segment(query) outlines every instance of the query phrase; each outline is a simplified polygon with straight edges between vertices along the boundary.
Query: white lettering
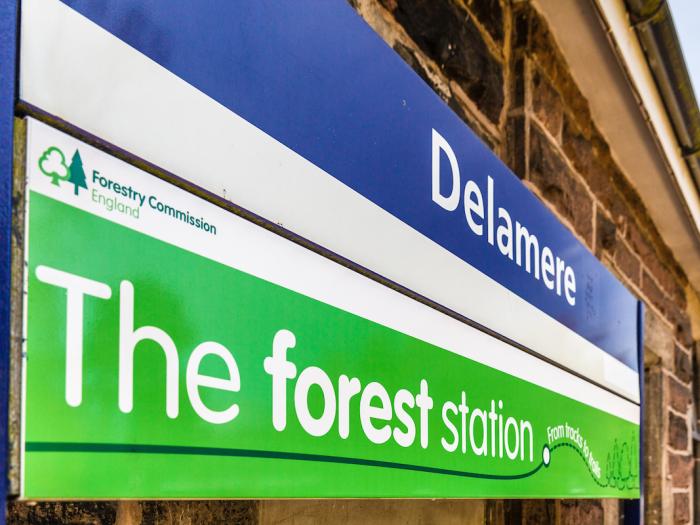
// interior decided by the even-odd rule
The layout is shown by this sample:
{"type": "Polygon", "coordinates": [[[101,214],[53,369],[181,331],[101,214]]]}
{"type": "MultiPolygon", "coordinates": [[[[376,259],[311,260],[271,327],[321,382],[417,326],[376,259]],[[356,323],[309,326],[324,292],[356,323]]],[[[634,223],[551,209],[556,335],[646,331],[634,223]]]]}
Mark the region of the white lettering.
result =
{"type": "Polygon", "coordinates": [[[474,181],[470,180],[465,184],[465,195],[464,204],[467,223],[475,234],[481,236],[483,233],[483,224],[484,214],[483,199],[480,188],[478,186],[474,181]],[[474,215],[476,215],[482,222],[480,223],[475,220],[474,215]]]}
{"type": "Polygon", "coordinates": [[[294,397],[295,407],[299,421],[306,432],[313,436],[319,437],[328,433],[335,419],[336,411],[336,401],[335,392],[329,377],[322,369],[314,366],[305,369],[300,375],[296,384],[294,397]],[[315,418],[310,412],[308,404],[308,396],[310,388],[314,385],[320,387],[323,395],[323,410],[322,414],[319,418],[315,418]]]}
{"type": "Polygon", "coordinates": [[[373,419],[384,421],[389,421],[391,418],[391,405],[388,394],[383,386],[377,382],[371,382],[366,386],[361,395],[360,408],[360,419],[363,430],[368,439],[374,443],[379,444],[385,443],[391,436],[391,429],[389,425],[385,425],[379,428],[375,427],[372,422],[373,419]],[[373,406],[371,403],[375,398],[380,400],[380,406],[373,406]]]}
{"type": "Polygon", "coordinates": [[[273,351],[271,357],[266,357],[264,361],[264,370],[272,376],[272,412],[273,426],[278,431],[283,431],[286,427],[286,380],[295,378],[297,372],[296,365],[286,360],[286,353],[288,349],[293,348],[296,344],[296,339],[293,333],[288,330],[279,330],[275,335],[273,341],[273,351]]]}
{"type": "Polygon", "coordinates": [[[458,207],[460,196],[460,176],[459,169],[456,157],[451,147],[448,143],[434,128],[432,131],[432,198],[434,202],[443,208],[448,211],[453,211],[458,207]],[[452,188],[449,196],[444,196],[440,191],[440,165],[441,151],[444,151],[449,161],[452,177],[452,188]]]}
{"type": "MultiPolygon", "coordinates": [[[[558,296],[562,296],[562,280],[564,283],[566,302],[574,307],[576,290],[574,269],[562,259],[556,256],[550,247],[544,246],[540,251],[540,243],[536,234],[529,231],[527,227],[516,220],[514,225],[510,213],[505,208],[497,206],[494,178],[487,174],[486,179],[486,195],[475,180],[467,180],[463,187],[464,191],[463,207],[465,218],[470,230],[476,235],[482,237],[486,228],[486,241],[492,246],[497,244],[500,253],[513,261],[536,279],[540,280],[540,268],[542,272],[542,283],[550,290],[555,291],[558,296]]],[[[455,152],[443,136],[433,129],[432,134],[432,200],[442,208],[450,212],[455,211],[462,197],[460,172],[455,152]],[[441,157],[443,153],[449,161],[452,184],[448,195],[441,191],[441,181],[445,187],[441,174],[441,157]]]]}
{"type": "Polygon", "coordinates": [[[118,401],[120,410],[125,413],[131,412],[133,408],[133,372],[134,352],[137,344],[142,341],[150,339],[160,345],[165,355],[166,361],[166,414],[171,418],[177,418],[179,409],[178,400],[178,376],[179,360],[177,350],[173,341],[164,331],[159,328],[151,326],[144,326],[133,330],[134,314],[134,289],[132,283],[126,280],[121,282],[120,289],[120,317],[119,340],[119,384],[118,401]]]}
{"type": "Polygon", "coordinates": [[[240,388],[240,377],[236,361],[228,350],[221,344],[210,341],[199,344],[192,353],[187,364],[186,377],[186,383],[189,399],[194,410],[203,420],[216,424],[225,424],[236,418],[239,412],[239,406],[235,403],[225,410],[218,411],[208,408],[203,402],[199,393],[199,387],[204,387],[233,392],[238,392],[240,388]],[[210,355],[219,357],[227,367],[228,375],[226,379],[200,374],[199,369],[201,362],[205,357],[210,355]]]}
{"type": "Polygon", "coordinates": [[[65,398],[68,405],[74,407],[78,406],[82,403],[83,341],[83,299],[85,295],[102,299],[109,299],[111,295],[111,288],[106,284],[45,266],[37,266],[36,271],[36,277],[41,281],[66,290],[66,358],[65,381],[65,398]]]}

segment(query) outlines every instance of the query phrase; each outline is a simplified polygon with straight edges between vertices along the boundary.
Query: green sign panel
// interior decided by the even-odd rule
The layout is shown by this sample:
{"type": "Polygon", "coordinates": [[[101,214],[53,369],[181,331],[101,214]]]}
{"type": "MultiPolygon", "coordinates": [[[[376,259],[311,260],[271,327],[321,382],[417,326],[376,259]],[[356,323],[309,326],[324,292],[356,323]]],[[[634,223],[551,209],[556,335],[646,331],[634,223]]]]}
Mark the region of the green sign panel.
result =
{"type": "Polygon", "coordinates": [[[43,125],[30,120],[28,152],[27,284],[22,496],[26,498],[499,497],[639,497],[639,407],[412,300],[43,125]]]}

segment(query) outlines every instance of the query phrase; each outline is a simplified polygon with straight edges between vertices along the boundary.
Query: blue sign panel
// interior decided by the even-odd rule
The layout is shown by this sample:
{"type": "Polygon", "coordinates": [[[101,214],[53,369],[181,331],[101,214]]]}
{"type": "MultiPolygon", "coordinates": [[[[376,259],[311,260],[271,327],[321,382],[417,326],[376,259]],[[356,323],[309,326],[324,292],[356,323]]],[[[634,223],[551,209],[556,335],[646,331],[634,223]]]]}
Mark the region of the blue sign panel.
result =
{"type": "Polygon", "coordinates": [[[16,75],[18,12],[17,2],[10,0],[1,0],[0,5],[0,504],[2,508],[0,515],[0,525],[5,525],[6,496],[8,491],[8,402],[10,371],[10,332],[11,310],[10,300],[12,275],[11,270],[12,211],[13,193],[13,133],[16,75]]]}
{"type": "Polygon", "coordinates": [[[469,128],[425,84],[342,0],[304,3],[271,1],[241,2],[214,0],[198,10],[190,0],[131,0],[108,4],[83,0],[63,0],[69,6],[288,147],[414,229],[637,372],[637,301],[565,227],[552,215],[469,128]]]}

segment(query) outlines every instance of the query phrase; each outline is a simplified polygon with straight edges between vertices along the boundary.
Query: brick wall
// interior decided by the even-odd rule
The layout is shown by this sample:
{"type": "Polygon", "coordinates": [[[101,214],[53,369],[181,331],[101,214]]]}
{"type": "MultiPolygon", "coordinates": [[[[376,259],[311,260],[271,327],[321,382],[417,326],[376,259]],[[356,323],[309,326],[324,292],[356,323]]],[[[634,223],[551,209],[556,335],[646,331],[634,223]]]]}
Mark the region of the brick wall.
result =
{"type": "MultiPolygon", "coordinates": [[[[687,304],[698,300],[647,213],[639,197],[617,165],[541,15],[525,0],[349,0],[355,9],[477,134],[499,155],[537,196],[647,305],[645,363],[647,403],[644,434],[648,447],[644,461],[647,523],[690,523],[693,513],[693,432],[696,403],[692,391],[694,359],[693,342],[687,304]]],[[[393,522],[527,523],[556,523],[560,524],[617,523],[620,508],[616,501],[497,501],[375,502],[364,501],[290,502],[82,503],[14,504],[10,509],[10,523],[235,523],[393,522]]]]}

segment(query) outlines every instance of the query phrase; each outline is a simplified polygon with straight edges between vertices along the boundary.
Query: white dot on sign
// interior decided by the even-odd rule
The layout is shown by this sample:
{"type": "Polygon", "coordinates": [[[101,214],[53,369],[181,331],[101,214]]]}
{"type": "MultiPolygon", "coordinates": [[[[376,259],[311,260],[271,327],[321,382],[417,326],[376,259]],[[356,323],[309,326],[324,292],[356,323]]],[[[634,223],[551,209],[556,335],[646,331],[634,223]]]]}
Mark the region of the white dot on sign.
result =
{"type": "Polygon", "coordinates": [[[545,446],[542,453],[543,462],[545,466],[548,466],[550,462],[551,455],[549,447],[545,446]]]}

